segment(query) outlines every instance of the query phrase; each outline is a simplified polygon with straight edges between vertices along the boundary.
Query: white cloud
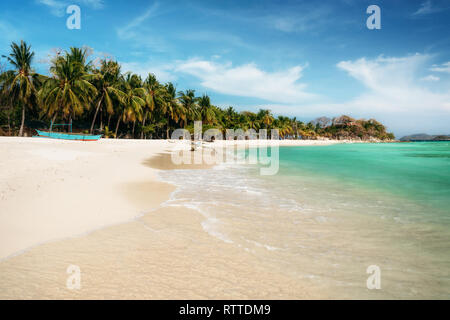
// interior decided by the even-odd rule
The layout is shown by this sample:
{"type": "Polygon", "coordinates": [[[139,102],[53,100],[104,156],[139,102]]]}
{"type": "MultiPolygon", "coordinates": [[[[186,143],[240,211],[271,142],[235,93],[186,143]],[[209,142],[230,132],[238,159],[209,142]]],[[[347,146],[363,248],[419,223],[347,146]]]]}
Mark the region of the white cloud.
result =
{"type": "MultiPolygon", "coordinates": [[[[353,61],[343,61],[338,63],[337,67],[342,70],[346,71],[349,75],[358,80],[372,92],[380,96],[388,97],[395,100],[399,98],[399,92],[404,93],[411,91],[417,92],[423,90],[414,84],[416,79],[415,74],[419,68],[427,62],[430,57],[426,55],[415,54],[415,55],[404,57],[385,57],[381,56],[375,59],[370,60],[363,58],[353,61]]],[[[413,93],[409,92],[406,96],[409,96],[413,93]]],[[[400,97],[404,96],[403,93],[400,97]]]]}
{"type": "Polygon", "coordinates": [[[331,8],[325,6],[321,6],[314,5],[314,6],[302,7],[283,14],[270,15],[259,18],[261,22],[279,31],[290,33],[291,32],[304,32],[318,29],[319,28],[332,22],[332,12],[331,8]]]}
{"type": "Polygon", "coordinates": [[[104,6],[104,1],[102,0],[47,0],[36,0],[37,2],[50,8],[52,14],[56,16],[61,17],[65,15],[65,11],[68,6],[75,3],[81,5],[85,5],[91,8],[96,9],[102,9],[104,6]]]}
{"type": "Polygon", "coordinates": [[[450,61],[445,63],[444,63],[441,65],[433,65],[432,68],[430,68],[431,71],[440,72],[450,73],[450,61]]]}
{"type": "Polygon", "coordinates": [[[286,70],[273,72],[268,72],[260,69],[254,64],[247,64],[239,66],[234,66],[230,63],[222,63],[211,61],[195,59],[184,61],[178,63],[174,71],[191,75],[199,79],[203,87],[213,90],[219,93],[247,97],[252,97],[280,103],[298,103],[315,98],[315,95],[306,91],[306,85],[297,81],[302,77],[303,66],[296,66],[286,70]]]}
{"type": "Polygon", "coordinates": [[[61,17],[64,15],[66,6],[64,2],[56,0],[38,0],[38,3],[45,5],[50,8],[52,14],[53,14],[56,16],[61,17]]]}
{"type": "Polygon", "coordinates": [[[442,6],[442,2],[440,5],[434,3],[430,0],[424,1],[426,2],[421,3],[420,7],[417,11],[413,13],[413,16],[419,16],[431,14],[443,11],[449,9],[448,5],[446,6],[442,6]]]}
{"type": "Polygon", "coordinates": [[[80,2],[90,6],[95,9],[100,9],[104,7],[104,1],[102,0],[77,0],[80,1],[80,2]]]}
{"type": "Polygon", "coordinates": [[[306,91],[306,85],[298,82],[302,76],[303,66],[295,66],[286,70],[273,72],[269,72],[262,70],[252,63],[239,66],[233,66],[232,63],[221,63],[217,61],[220,57],[216,56],[211,61],[207,60],[193,59],[164,64],[158,64],[151,61],[143,62],[132,62],[122,63],[122,67],[123,71],[131,71],[145,77],[151,72],[155,74],[161,82],[173,81],[177,79],[176,74],[184,74],[192,76],[200,80],[200,84],[205,88],[219,93],[237,96],[256,98],[278,103],[299,103],[317,98],[317,96],[306,91]]]}
{"type": "Polygon", "coordinates": [[[417,75],[431,59],[430,55],[416,54],[411,56],[390,58],[380,57],[373,59],[359,59],[355,61],[344,61],[337,64],[338,68],[345,71],[352,77],[358,80],[365,86],[367,91],[347,102],[336,106],[337,110],[349,112],[358,115],[374,117],[378,118],[397,130],[405,132],[439,130],[447,128],[450,121],[450,92],[443,87],[441,91],[435,88],[430,89],[422,83],[417,75]]]}
{"type": "Polygon", "coordinates": [[[172,73],[173,65],[171,64],[157,64],[150,61],[150,62],[141,63],[137,62],[131,62],[121,63],[122,68],[122,72],[127,72],[129,71],[136,74],[140,75],[144,79],[151,73],[155,74],[158,80],[164,83],[164,82],[173,81],[177,79],[175,75],[172,73]]]}
{"type": "Polygon", "coordinates": [[[149,72],[155,73],[161,81],[172,81],[176,79],[175,74],[184,74],[197,78],[202,86],[215,92],[235,96],[257,98],[267,100],[267,103],[253,106],[246,105],[245,109],[269,108],[276,114],[282,114],[304,118],[314,118],[320,115],[334,116],[345,114],[360,118],[375,118],[384,123],[398,135],[419,132],[429,132],[430,134],[447,133],[450,120],[450,94],[448,83],[443,80],[436,82],[436,76],[430,75],[424,78],[422,74],[428,67],[432,56],[424,54],[417,54],[404,57],[379,57],[370,59],[366,58],[339,62],[336,66],[363,85],[364,89],[355,93],[355,97],[347,100],[338,102],[325,96],[327,88],[323,88],[323,94],[315,95],[309,92],[305,83],[301,82],[304,66],[296,66],[283,70],[268,72],[251,63],[237,66],[214,59],[209,60],[193,59],[164,64],[131,62],[123,64],[123,71],[132,71],[145,77],[149,72]]]}
{"type": "Polygon", "coordinates": [[[433,111],[440,112],[450,112],[450,93],[446,91],[440,92],[431,91],[422,85],[421,85],[416,76],[418,70],[422,68],[430,59],[429,55],[416,54],[416,55],[398,58],[389,58],[381,57],[371,60],[367,60],[364,58],[354,61],[346,61],[340,62],[337,66],[362,83],[369,91],[361,95],[352,102],[367,106],[368,110],[380,111],[382,110],[390,113],[403,112],[429,112],[433,111]]]}
{"type": "Polygon", "coordinates": [[[435,82],[440,80],[440,78],[433,75],[429,75],[420,79],[423,81],[428,81],[435,82]]]}
{"type": "Polygon", "coordinates": [[[166,34],[158,33],[153,28],[146,25],[144,23],[151,18],[156,17],[164,13],[160,11],[160,6],[158,2],[154,2],[150,7],[145,10],[142,14],[136,17],[127,24],[116,29],[116,34],[120,40],[128,40],[133,47],[142,49],[143,47],[152,49],[153,51],[162,52],[169,51],[172,46],[172,44],[167,41],[166,34]]]}
{"type": "Polygon", "coordinates": [[[296,32],[306,32],[308,31],[322,29],[326,26],[334,23],[335,18],[333,15],[333,7],[316,1],[296,1],[289,3],[284,3],[282,7],[269,3],[264,6],[260,6],[251,10],[247,10],[243,8],[239,8],[239,10],[221,9],[213,9],[209,8],[204,5],[196,6],[193,10],[200,13],[201,15],[214,16],[227,21],[228,23],[236,21],[246,25],[254,25],[260,28],[268,28],[287,33],[296,32]]]}
{"type": "Polygon", "coordinates": [[[421,15],[428,14],[433,12],[432,4],[430,0],[426,0],[428,1],[423,2],[420,7],[414,14],[415,15],[421,15]]]}
{"type": "Polygon", "coordinates": [[[430,89],[418,74],[425,68],[432,56],[418,54],[404,57],[380,57],[373,59],[362,58],[352,61],[343,61],[338,63],[337,67],[359,82],[365,87],[364,91],[359,93],[353,98],[343,102],[336,102],[331,99],[327,101],[323,98],[314,103],[297,104],[293,103],[277,103],[263,106],[259,105],[254,108],[264,107],[270,109],[278,114],[285,114],[305,118],[314,118],[320,115],[336,116],[342,114],[348,114],[355,117],[374,118],[386,124],[390,130],[401,136],[409,133],[428,132],[432,134],[447,133],[450,120],[450,92],[445,83],[438,87],[434,85],[430,89]]]}
{"type": "Polygon", "coordinates": [[[159,4],[155,2],[152,6],[151,6],[141,15],[132,20],[130,23],[123,27],[117,29],[117,33],[120,38],[123,39],[128,39],[132,38],[136,36],[134,29],[138,27],[144,22],[148,19],[153,16],[155,16],[157,10],[159,6],[159,4]]]}

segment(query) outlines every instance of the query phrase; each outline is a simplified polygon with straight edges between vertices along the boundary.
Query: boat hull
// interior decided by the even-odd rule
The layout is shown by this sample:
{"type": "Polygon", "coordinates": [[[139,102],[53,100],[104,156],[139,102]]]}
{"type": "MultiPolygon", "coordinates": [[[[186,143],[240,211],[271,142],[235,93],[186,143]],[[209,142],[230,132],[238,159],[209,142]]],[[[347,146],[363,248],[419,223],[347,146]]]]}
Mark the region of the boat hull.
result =
{"type": "Polygon", "coordinates": [[[73,134],[54,132],[49,132],[38,130],[36,130],[38,134],[38,137],[64,140],[83,141],[96,141],[100,140],[102,136],[100,135],[78,134],[73,134]]]}

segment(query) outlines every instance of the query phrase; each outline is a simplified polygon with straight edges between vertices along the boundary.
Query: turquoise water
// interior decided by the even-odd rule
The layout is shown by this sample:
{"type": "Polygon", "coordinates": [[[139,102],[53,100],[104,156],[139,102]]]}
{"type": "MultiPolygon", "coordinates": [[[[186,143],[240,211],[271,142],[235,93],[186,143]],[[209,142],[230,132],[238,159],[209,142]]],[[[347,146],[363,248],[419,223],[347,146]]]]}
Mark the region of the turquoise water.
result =
{"type": "Polygon", "coordinates": [[[270,268],[323,293],[324,297],[347,299],[409,299],[450,298],[450,144],[446,142],[432,143],[348,144],[302,147],[280,147],[279,174],[272,176],[260,176],[260,166],[224,163],[211,170],[177,170],[160,172],[162,179],[178,186],[166,206],[183,206],[198,210],[204,217],[202,228],[211,235],[254,255],[270,268]],[[368,266],[377,265],[382,271],[382,290],[368,290],[366,284],[368,266]]]}
{"type": "Polygon", "coordinates": [[[416,203],[425,209],[415,218],[427,221],[450,223],[450,142],[420,142],[416,143],[360,144],[344,144],[318,147],[280,148],[280,176],[299,176],[307,174],[314,174],[318,177],[333,179],[344,188],[364,188],[375,191],[388,193],[416,203]]]}

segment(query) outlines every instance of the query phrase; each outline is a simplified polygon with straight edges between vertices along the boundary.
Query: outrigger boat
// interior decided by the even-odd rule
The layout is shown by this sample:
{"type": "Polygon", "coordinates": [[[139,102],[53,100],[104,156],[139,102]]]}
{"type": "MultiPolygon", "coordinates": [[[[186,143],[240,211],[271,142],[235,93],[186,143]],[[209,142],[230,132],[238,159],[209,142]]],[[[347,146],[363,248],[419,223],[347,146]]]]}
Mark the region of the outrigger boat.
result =
{"type": "Polygon", "coordinates": [[[72,124],[66,125],[68,124],[54,124],[52,123],[50,127],[50,131],[48,131],[36,130],[38,134],[38,135],[34,137],[44,138],[59,139],[65,140],[84,141],[97,141],[101,139],[102,135],[94,135],[79,133],[72,133],[72,124]],[[53,126],[70,126],[70,133],[68,133],[52,132],[53,126]]]}

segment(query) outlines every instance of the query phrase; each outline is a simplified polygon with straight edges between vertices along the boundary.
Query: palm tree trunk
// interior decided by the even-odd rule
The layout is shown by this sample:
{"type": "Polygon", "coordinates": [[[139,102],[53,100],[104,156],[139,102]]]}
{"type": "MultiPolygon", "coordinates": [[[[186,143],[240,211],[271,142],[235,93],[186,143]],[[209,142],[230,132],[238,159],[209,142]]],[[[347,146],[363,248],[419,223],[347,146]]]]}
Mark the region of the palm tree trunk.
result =
{"type": "Polygon", "coordinates": [[[148,112],[149,111],[146,111],[143,118],[142,125],[141,135],[141,139],[144,139],[144,130],[143,130],[145,126],[146,119],[148,112]]]}
{"type": "Polygon", "coordinates": [[[135,131],[136,119],[133,123],[132,132],[132,137],[134,140],[135,135],[135,131]]]}
{"type": "Polygon", "coordinates": [[[169,127],[170,117],[168,117],[167,127],[166,134],[166,139],[169,139],[169,127]]]}
{"type": "Polygon", "coordinates": [[[117,136],[120,123],[122,116],[119,116],[116,127],[115,132],[115,137],[116,139],[119,137],[117,136]]]}
{"type": "Polygon", "coordinates": [[[93,130],[94,128],[95,122],[98,112],[99,111],[102,100],[103,100],[104,94],[102,94],[102,96],[99,100],[93,120],[91,126],[90,130],[90,134],[93,134],[93,130]]]}
{"type": "Polygon", "coordinates": [[[11,113],[13,109],[12,104],[12,100],[11,98],[9,105],[9,109],[7,110],[8,120],[8,133],[10,137],[12,135],[11,120],[11,113]]]}
{"type": "Polygon", "coordinates": [[[10,119],[10,115],[8,111],[8,117],[7,115],[8,119],[8,135],[11,136],[11,130],[10,119]]]}
{"type": "Polygon", "coordinates": [[[102,133],[103,129],[103,113],[101,109],[100,111],[100,130],[102,133]]]}
{"type": "Polygon", "coordinates": [[[25,116],[25,104],[23,104],[22,107],[22,117],[21,124],[19,132],[19,136],[22,137],[24,132],[24,128],[25,116]]]}
{"type": "Polygon", "coordinates": [[[109,114],[108,119],[108,129],[110,129],[110,123],[112,114],[109,114]]]}
{"type": "MultiPolygon", "coordinates": [[[[55,113],[52,118],[51,123],[52,124],[54,124],[56,120],[57,114],[55,113]]],[[[50,126],[52,127],[52,125],[50,126]]],[[[52,129],[54,128],[50,128],[52,129]]]]}

